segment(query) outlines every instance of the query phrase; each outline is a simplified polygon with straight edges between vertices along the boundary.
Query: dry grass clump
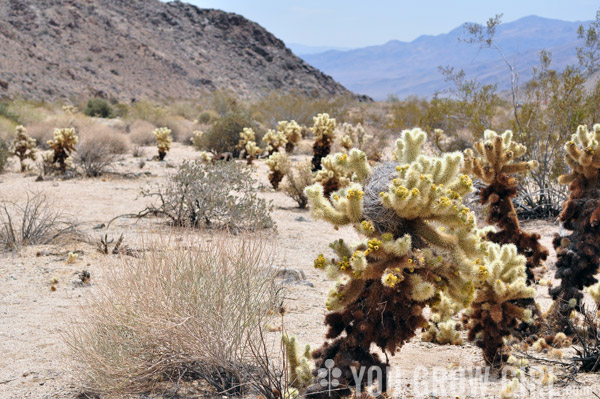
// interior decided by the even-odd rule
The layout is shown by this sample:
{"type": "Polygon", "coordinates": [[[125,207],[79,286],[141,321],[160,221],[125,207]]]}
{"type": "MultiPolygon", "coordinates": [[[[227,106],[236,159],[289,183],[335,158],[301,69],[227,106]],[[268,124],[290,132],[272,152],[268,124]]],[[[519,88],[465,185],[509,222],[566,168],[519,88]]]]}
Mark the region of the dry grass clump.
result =
{"type": "Polygon", "coordinates": [[[53,243],[61,239],[73,238],[80,235],[76,225],[65,217],[60,210],[56,210],[45,194],[39,193],[34,194],[28,193],[24,201],[17,202],[5,201],[0,201],[0,248],[6,250],[18,250],[24,246],[31,245],[43,245],[53,243]]]}
{"type": "Polygon", "coordinates": [[[73,156],[74,165],[87,177],[97,177],[108,171],[112,165],[120,157],[114,152],[114,148],[115,143],[114,139],[120,136],[119,134],[111,134],[104,136],[94,136],[88,137],[82,140],[73,156]]]}
{"type": "Polygon", "coordinates": [[[105,282],[99,287],[100,293],[85,306],[65,338],[83,389],[92,394],[136,394],[156,391],[185,379],[203,379],[223,395],[245,394],[261,368],[256,363],[265,360],[254,357],[251,342],[259,342],[262,327],[281,305],[282,295],[279,286],[275,284],[272,270],[273,256],[266,241],[256,238],[227,236],[195,237],[190,235],[180,239],[163,237],[146,245],[147,250],[140,259],[125,259],[125,264],[108,270],[105,282]]]}
{"type": "Polygon", "coordinates": [[[132,124],[128,126],[129,135],[131,142],[135,144],[135,145],[148,146],[155,144],[155,138],[152,132],[157,127],[151,123],[144,120],[135,120],[132,124]]]}
{"type": "Polygon", "coordinates": [[[307,207],[308,199],[304,191],[304,189],[313,183],[313,175],[311,169],[312,165],[310,161],[307,161],[288,169],[282,185],[282,190],[292,199],[297,202],[299,208],[303,209],[307,207]]]}

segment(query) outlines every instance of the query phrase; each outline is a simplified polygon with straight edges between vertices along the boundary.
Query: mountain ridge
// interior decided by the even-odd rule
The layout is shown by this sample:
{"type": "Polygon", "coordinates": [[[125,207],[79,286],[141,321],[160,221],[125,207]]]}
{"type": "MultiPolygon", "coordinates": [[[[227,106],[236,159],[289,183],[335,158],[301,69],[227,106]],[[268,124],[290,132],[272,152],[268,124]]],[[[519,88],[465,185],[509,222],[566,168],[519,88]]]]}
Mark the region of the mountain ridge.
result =
{"type": "Polygon", "coordinates": [[[125,101],[142,97],[162,99],[175,98],[194,98],[216,89],[230,90],[243,97],[256,97],[274,90],[293,90],[304,94],[325,95],[352,95],[346,88],[293,54],[282,41],[257,24],[237,14],[211,9],[203,9],[181,2],[162,3],[157,0],[6,0],[0,3],[0,77],[0,97],[51,100],[97,96],[125,101]]]}

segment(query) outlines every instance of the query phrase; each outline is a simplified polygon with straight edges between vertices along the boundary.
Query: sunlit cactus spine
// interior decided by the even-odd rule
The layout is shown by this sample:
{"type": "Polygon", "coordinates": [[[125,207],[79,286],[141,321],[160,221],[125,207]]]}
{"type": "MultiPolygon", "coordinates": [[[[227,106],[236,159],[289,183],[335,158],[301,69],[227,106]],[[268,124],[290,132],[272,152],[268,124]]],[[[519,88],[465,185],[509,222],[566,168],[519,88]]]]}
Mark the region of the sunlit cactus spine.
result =
{"type": "Polygon", "coordinates": [[[312,380],[312,369],[310,359],[311,350],[310,345],[306,345],[302,352],[299,351],[295,337],[290,337],[286,335],[282,335],[282,342],[285,348],[286,358],[288,370],[288,379],[290,387],[299,388],[303,388],[312,380]]]}
{"type": "Polygon", "coordinates": [[[164,160],[167,153],[171,148],[172,140],[171,130],[166,127],[162,127],[154,130],[153,133],[157,142],[158,158],[160,161],[164,160]]]}
{"type": "Polygon", "coordinates": [[[354,125],[347,123],[343,123],[341,127],[341,133],[342,135],[339,142],[341,147],[348,151],[354,147],[359,149],[363,149],[364,142],[368,137],[365,130],[360,123],[354,125]]]}
{"type": "Polygon", "coordinates": [[[486,253],[479,266],[475,284],[477,288],[475,298],[469,311],[469,330],[468,339],[475,342],[483,351],[485,362],[493,366],[500,366],[508,360],[509,356],[503,340],[511,334],[511,330],[516,327],[519,322],[532,323],[532,310],[519,305],[523,299],[533,298],[535,289],[527,284],[525,269],[526,260],[523,255],[519,255],[516,247],[511,244],[501,246],[491,242],[486,249],[486,253]]]}
{"type": "Polygon", "coordinates": [[[253,141],[248,141],[245,145],[245,149],[247,157],[247,164],[250,165],[252,164],[257,155],[261,153],[262,149],[256,145],[257,144],[253,141]]]}
{"type": "MultiPolygon", "coordinates": [[[[462,153],[447,154],[442,157],[428,157],[421,154],[427,135],[419,129],[404,132],[396,144],[393,162],[371,169],[363,152],[352,149],[343,165],[354,171],[351,184],[325,197],[322,185],[316,184],[306,189],[313,215],[337,226],[351,224],[365,239],[353,247],[340,240],[330,244],[337,257],[330,258],[320,254],[315,261],[315,267],[325,270],[329,276],[340,278],[328,296],[327,307],[331,312],[326,316],[328,342],[313,353],[317,369],[323,367],[325,359],[333,359],[343,375],[339,378],[342,389],[335,392],[336,397],[348,395],[353,384],[352,367],[387,366],[371,350],[372,343],[391,356],[421,328],[427,325],[422,309],[438,302],[442,294],[463,308],[470,304],[474,296],[476,271],[483,262],[488,242],[481,240],[473,213],[462,204],[462,197],[472,189],[471,179],[459,173],[462,162],[462,153]]],[[[313,384],[305,392],[310,396],[321,396],[318,384],[313,384]]]]}
{"type": "Polygon", "coordinates": [[[269,155],[279,151],[280,148],[285,146],[287,142],[287,139],[284,132],[277,130],[269,129],[265,135],[263,136],[262,140],[266,145],[265,149],[269,155]]]}
{"type": "Polygon", "coordinates": [[[526,147],[512,140],[513,134],[510,130],[500,135],[491,130],[485,130],[484,139],[474,144],[474,151],[469,149],[465,151],[465,157],[464,172],[482,180],[487,186],[482,189],[479,194],[481,204],[490,204],[487,220],[488,223],[496,226],[501,230],[488,232],[485,238],[493,242],[501,244],[515,244],[519,252],[527,258],[527,270],[528,283],[534,284],[534,270],[548,257],[548,250],[539,243],[540,235],[536,233],[527,233],[522,230],[512,200],[516,197],[518,190],[518,184],[515,178],[510,176],[520,173],[524,173],[538,167],[538,163],[534,161],[516,161],[526,153],[526,147]]]}
{"type": "Polygon", "coordinates": [[[332,144],[335,138],[336,120],[325,113],[313,117],[314,124],[311,130],[314,136],[315,141],[313,145],[313,150],[312,167],[313,171],[321,170],[321,160],[330,153],[332,144]]]}
{"type": "Polygon", "coordinates": [[[351,170],[343,166],[343,162],[345,162],[348,155],[344,153],[345,154],[331,154],[322,159],[321,164],[321,169],[316,172],[314,182],[321,184],[324,190],[324,196],[327,197],[333,192],[338,190],[343,187],[346,187],[351,181],[351,177],[353,173],[351,170]]]}
{"type": "Polygon", "coordinates": [[[578,127],[577,131],[565,145],[565,161],[571,169],[570,173],[559,176],[560,183],[569,185],[569,196],[563,205],[559,220],[565,229],[572,232],[568,235],[556,234],[553,241],[557,256],[555,277],[561,280],[559,285],[549,290],[554,302],[548,314],[548,318],[554,330],[572,332],[569,323],[569,317],[573,309],[581,311],[582,289],[599,281],[595,278],[600,264],[600,138],[600,124],[595,124],[591,132],[583,125],[578,127]]]}
{"type": "Polygon", "coordinates": [[[277,131],[283,132],[284,135],[287,141],[285,145],[285,150],[287,154],[292,153],[295,147],[300,141],[302,138],[302,127],[294,120],[290,121],[282,121],[278,122],[277,127],[277,131]]]}
{"type": "Polygon", "coordinates": [[[20,164],[21,172],[25,172],[27,169],[27,164],[24,162],[28,159],[34,161],[37,153],[36,146],[36,140],[32,138],[28,135],[24,126],[20,125],[16,127],[16,136],[14,141],[10,150],[10,154],[19,158],[20,164]]]}
{"type": "Polygon", "coordinates": [[[441,292],[435,302],[430,305],[432,312],[428,325],[427,330],[422,334],[421,339],[427,342],[433,342],[442,345],[462,345],[463,341],[459,331],[457,329],[457,322],[451,319],[464,307],[449,298],[441,292]]]}
{"type": "Polygon", "coordinates": [[[192,137],[190,137],[190,140],[193,146],[197,148],[197,149],[202,147],[203,145],[204,132],[200,130],[196,130],[192,132],[192,137]]]}
{"type": "Polygon", "coordinates": [[[54,129],[54,139],[47,142],[52,151],[51,164],[58,164],[59,171],[63,173],[65,172],[69,163],[68,161],[78,142],[78,137],[76,136],[74,128],[66,128],[62,129],[54,129]]]}
{"type": "Polygon", "coordinates": [[[277,190],[281,181],[284,177],[290,170],[290,163],[288,158],[285,153],[276,152],[271,155],[265,162],[269,168],[270,172],[268,177],[271,184],[274,189],[277,190]]]}

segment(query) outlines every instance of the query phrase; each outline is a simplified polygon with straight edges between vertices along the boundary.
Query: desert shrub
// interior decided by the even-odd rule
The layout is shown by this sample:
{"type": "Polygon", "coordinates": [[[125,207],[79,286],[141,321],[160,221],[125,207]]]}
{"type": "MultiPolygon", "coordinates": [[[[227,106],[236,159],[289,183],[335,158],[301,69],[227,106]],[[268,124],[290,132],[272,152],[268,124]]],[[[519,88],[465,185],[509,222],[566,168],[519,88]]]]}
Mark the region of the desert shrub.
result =
{"type": "Polygon", "coordinates": [[[110,136],[92,136],[81,141],[73,157],[74,165],[81,170],[84,175],[90,177],[96,177],[101,175],[107,171],[118,158],[116,154],[112,150],[112,145],[110,136]]]}
{"type": "Polygon", "coordinates": [[[312,159],[313,171],[321,170],[321,160],[330,153],[331,147],[336,135],[335,133],[336,119],[332,118],[327,114],[319,114],[313,118],[314,123],[311,129],[315,139],[313,146],[313,157],[312,159]]]}
{"type": "Polygon", "coordinates": [[[273,277],[273,256],[266,241],[244,237],[217,236],[210,240],[188,236],[178,240],[162,238],[148,245],[141,259],[124,259],[125,265],[108,269],[108,275],[97,296],[90,300],[65,337],[83,390],[96,394],[140,394],[163,388],[169,383],[176,384],[182,379],[203,379],[221,394],[232,395],[250,393],[248,387],[259,371],[257,360],[248,343],[260,341],[259,331],[269,320],[268,314],[276,314],[282,302],[281,292],[273,277]]]}
{"type": "Polygon", "coordinates": [[[204,111],[199,114],[198,119],[198,123],[203,124],[209,124],[213,122],[214,120],[218,118],[218,114],[215,113],[210,111],[204,111]]]}
{"type": "Polygon", "coordinates": [[[157,127],[149,122],[142,120],[137,120],[128,126],[129,135],[130,139],[134,144],[142,146],[147,146],[155,144],[156,140],[152,132],[157,127]]]}
{"type": "Polygon", "coordinates": [[[15,112],[11,108],[8,102],[0,102],[0,116],[4,117],[9,120],[16,124],[22,124],[22,122],[20,116],[15,112]]]}
{"type": "Polygon", "coordinates": [[[255,125],[248,113],[240,111],[226,114],[215,120],[212,125],[205,133],[202,137],[202,145],[203,149],[218,153],[231,152],[235,158],[239,155],[240,149],[236,147],[240,137],[239,135],[245,127],[254,127],[255,125]]]}
{"type": "Polygon", "coordinates": [[[269,168],[270,173],[269,173],[268,177],[271,184],[274,189],[277,190],[281,181],[284,177],[290,170],[290,164],[288,156],[284,153],[279,152],[275,152],[264,162],[269,168]]]}
{"type": "Polygon", "coordinates": [[[263,137],[262,140],[266,145],[265,149],[269,155],[274,154],[272,153],[278,152],[281,147],[285,147],[287,143],[287,139],[284,130],[277,130],[269,129],[263,137]]]}
{"type": "Polygon", "coordinates": [[[1,137],[0,138],[0,173],[3,172],[8,162],[8,158],[10,157],[10,152],[7,144],[5,140],[1,137]]]}
{"type": "Polygon", "coordinates": [[[304,191],[304,189],[313,183],[313,175],[311,169],[311,165],[310,161],[301,163],[294,167],[289,168],[283,181],[282,190],[292,199],[297,202],[299,208],[304,209],[308,203],[308,199],[304,191]]]}
{"type": "Polygon", "coordinates": [[[313,97],[296,91],[286,92],[280,92],[274,91],[259,101],[252,105],[252,107],[260,117],[264,124],[270,126],[275,126],[278,121],[296,121],[298,124],[306,126],[312,124],[314,115],[324,112],[328,113],[331,117],[341,122],[345,121],[348,114],[351,108],[357,105],[357,101],[351,98],[338,96],[334,97],[313,97]]]}
{"type": "Polygon", "coordinates": [[[25,200],[17,202],[0,201],[0,247],[6,250],[17,250],[24,246],[49,244],[61,239],[71,238],[79,234],[75,224],[67,220],[59,210],[55,210],[53,205],[44,194],[39,193],[35,194],[27,193],[25,200]]]}
{"type": "Polygon", "coordinates": [[[93,98],[89,99],[83,112],[86,116],[93,117],[106,118],[110,118],[114,117],[114,111],[112,107],[108,101],[102,98],[93,98]]]}
{"type": "Polygon", "coordinates": [[[234,162],[218,162],[206,165],[199,162],[189,162],[185,161],[179,168],[178,172],[169,178],[167,185],[155,191],[144,190],[144,196],[158,196],[159,204],[148,209],[151,213],[166,216],[176,226],[217,228],[228,229],[233,231],[246,230],[256,230],[272,228],[274,223],[270,215],[272,206],[263,199],[259,198],[254,190],[255,180],[251,174],[251,169],[234,162]]]}

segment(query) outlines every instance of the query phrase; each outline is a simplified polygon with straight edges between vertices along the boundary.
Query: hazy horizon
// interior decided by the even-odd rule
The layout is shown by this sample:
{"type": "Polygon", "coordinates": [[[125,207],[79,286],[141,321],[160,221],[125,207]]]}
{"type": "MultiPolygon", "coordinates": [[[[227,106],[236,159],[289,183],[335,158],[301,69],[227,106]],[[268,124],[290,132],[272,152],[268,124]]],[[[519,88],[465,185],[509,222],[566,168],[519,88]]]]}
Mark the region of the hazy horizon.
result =
{"type": "Polygon", "coordinates": [[[570,2],[534,0],[525,2],[513,0],[484,2],[473,0],[465,0],[457,1],[452,4],[442,0],[430,0],[418,2],[400,2],[389,0],[382,0],[368,6],[355,0],[331,0],[327,2],[311,0],[293,0],[283,1],[261,0],[251,2],[240,0],[183,0],[202,8],[215,8],[237,13],[260,24],[285,42],[308,46],[354,48],[383,44],[391,40],[411,41],[422,35],[437,35],[446,33],[466,22],[474,22],[483,23],[496,14],[503,14],[503,22],[511,22],[530,15],[567,21],[584,21],[594,19],[600,5],[596,0],[579,0],[570,2]]]}

